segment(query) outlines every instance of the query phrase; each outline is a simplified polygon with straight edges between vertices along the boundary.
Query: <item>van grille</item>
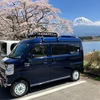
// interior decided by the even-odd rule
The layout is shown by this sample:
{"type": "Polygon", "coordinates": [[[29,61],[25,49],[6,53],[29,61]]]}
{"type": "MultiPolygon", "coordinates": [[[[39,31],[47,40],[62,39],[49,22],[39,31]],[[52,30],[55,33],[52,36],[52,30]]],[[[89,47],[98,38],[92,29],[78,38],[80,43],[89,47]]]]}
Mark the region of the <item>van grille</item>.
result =
{"type": "Polygon", "coordinates": [[[6,67],[5,66],[1,61],[0,64],[0,77],[4,78],[5,80],[6,78],[5,73],[6,67]]]}
{"type": "Polygon", "coordinates": [[[5,64],[1,61],[0,62],[0,68],[4,70],[6,70],[5,64]]]}

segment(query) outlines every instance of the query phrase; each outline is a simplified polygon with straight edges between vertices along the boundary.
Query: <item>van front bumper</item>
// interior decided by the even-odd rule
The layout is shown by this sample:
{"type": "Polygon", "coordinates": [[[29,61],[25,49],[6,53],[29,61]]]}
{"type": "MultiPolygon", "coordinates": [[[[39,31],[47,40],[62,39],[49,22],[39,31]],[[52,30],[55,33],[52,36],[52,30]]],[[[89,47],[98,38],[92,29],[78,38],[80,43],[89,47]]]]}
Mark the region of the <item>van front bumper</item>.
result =
{"type": "Polygon", "coordinates": [[[0,86],[6,88],[9,86],[11,86],[11,84],[7,84],[5,79],[4,79],[0,77],[0,86]]]}

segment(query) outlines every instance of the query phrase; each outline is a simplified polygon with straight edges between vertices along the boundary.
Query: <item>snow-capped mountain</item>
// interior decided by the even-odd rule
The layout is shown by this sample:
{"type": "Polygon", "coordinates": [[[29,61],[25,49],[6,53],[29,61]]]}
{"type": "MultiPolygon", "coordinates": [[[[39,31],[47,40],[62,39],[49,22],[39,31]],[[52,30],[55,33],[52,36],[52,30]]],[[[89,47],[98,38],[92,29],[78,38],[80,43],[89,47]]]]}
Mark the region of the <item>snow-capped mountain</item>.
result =
{"type": "Polygon", "coordinates": [[[73,26],[80,25],[90,25],[94,23],[90,20],[84,17],[79,17],[75,19],[73,23],[75,25],[73,26]]]}
{"type": "Polygon", "coordinates": [[[84,17],[80,17],[76,18],[73,22],[73,32],[74,34],[72,35],[81,36],[100,36],[100,21],[98,21],[94,22],[84,17]]]}

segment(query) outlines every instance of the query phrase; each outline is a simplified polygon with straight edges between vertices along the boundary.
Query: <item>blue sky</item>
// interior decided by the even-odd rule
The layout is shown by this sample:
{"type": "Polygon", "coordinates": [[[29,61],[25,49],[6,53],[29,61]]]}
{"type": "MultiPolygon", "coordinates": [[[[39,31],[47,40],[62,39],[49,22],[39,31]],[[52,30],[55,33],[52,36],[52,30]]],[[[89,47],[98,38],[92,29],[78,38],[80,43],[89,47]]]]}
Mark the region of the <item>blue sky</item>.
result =
{"type": "Polygon", "coordinates": [[[100,20],[100,0],[49,0],[49,3],[53,5],[53,7],[59,8],[61,10],[62,14],[60,15],[61,17],[66,19],[71,20],[73,21],[75,18],[80,17],[85,17],[93,21],[97,21],[100,20]]]}

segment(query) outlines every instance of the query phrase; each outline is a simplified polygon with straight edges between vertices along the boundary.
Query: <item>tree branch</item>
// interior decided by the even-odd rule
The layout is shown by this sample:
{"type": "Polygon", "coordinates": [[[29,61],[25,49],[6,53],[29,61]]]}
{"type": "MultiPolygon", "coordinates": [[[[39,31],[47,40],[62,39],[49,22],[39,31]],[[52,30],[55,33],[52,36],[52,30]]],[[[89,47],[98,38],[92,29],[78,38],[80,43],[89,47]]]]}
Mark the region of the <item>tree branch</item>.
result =
{"type": "Polygon", "coordinates": [[[1,16],[0,16],[2,20],[4,20],[11,28],[11,24],[1,16]]]}

